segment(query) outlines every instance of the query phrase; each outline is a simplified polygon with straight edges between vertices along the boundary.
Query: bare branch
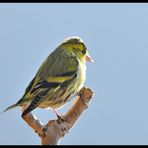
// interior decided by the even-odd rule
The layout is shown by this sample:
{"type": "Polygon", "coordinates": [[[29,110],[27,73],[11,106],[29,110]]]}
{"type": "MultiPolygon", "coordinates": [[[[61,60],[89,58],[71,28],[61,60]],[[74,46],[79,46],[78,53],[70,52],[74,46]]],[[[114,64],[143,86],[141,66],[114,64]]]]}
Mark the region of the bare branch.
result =
{"type": "MultiPolygon", "coordinates": [[[[60,141],[64,136],[73,126],[76,122],[82,113],[88,106],[88,104],[91,98],[92,98],[93,92],[90,88],[84,88],[86,87],[82,88],[79,94],[77,95],[79,95],[72,107],[64,116],[64,121],[59,120],[61,119],[53,120],[49,120],[47,124],[45,125],[43,125],[32,113],[26,114],[28,115],[23,116],[23,119],[27,122],[29,126],[35,130],[41,138],[41,141],[42,145],[55,145],[59,144],[60,141]]],[[[23,110],[25,110],[25,107],[23,107],[23,110]]]]}

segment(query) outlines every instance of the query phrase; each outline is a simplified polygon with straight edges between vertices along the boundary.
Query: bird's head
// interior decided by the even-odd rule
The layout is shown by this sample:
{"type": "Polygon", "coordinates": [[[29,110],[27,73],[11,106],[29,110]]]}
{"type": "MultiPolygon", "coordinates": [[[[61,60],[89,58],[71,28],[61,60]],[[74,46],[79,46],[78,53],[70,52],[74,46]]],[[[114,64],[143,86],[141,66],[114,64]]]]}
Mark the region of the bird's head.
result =
{"type": "Polygon", "coordinates": [[[85,45],[83,41],[80,37],[70,37],[66,39],[65,40],[61,45],[65,51],[71,55],[75,56],[84,63],[87,61],[93,62],[93,60],[90,56],[88,52],[88,50],[85,45]]]}

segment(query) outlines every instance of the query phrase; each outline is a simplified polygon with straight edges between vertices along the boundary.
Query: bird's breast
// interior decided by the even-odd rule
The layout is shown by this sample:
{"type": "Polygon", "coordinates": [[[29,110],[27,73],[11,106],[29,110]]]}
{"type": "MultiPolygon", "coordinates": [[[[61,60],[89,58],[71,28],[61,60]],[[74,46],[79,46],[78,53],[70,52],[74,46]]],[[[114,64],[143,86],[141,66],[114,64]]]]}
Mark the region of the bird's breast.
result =
{"type": "Polygon", "coordinates": [[[77,88],[78,86],[78,91],[81,89],[85,81],[86,77],[86,65],[80,62],[79,63],[77,74],[77,80],[75,80],[79,83],[77,83],[78,85],[77,88]]]}

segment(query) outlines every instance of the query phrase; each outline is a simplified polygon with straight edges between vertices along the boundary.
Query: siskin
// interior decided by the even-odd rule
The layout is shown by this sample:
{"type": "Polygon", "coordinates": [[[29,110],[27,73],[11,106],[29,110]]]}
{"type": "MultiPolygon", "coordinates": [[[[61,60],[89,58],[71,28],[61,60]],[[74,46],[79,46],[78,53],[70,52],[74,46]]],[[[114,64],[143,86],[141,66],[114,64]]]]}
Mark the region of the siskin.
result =
{"type": "Polygon", "coordinates": [[[88,51],[83,41],[80,37],[71,37],[66,39],[65,40],[65,41],[60,44],[47,58],[40,67],[38,71],[35,76],[26,89],[24,94],[20,100],[15,104],[11,106],[4,110],[4,112],[11,109],[16,107],[25,105],[27,106],[26,110],[22,113],[22,117],[23,116],[27,114],[33,110],[38,107],[41,108],[52,108],[55,112],[57,116],[58,114],[59,113],[55,110],[62,107],[68,102],[70,101],[72,97],[76,95],[79,92],[83,85],[86,77],[86,61],[90,61],[93,62],[92,58],[89,56],[88,51]]]}

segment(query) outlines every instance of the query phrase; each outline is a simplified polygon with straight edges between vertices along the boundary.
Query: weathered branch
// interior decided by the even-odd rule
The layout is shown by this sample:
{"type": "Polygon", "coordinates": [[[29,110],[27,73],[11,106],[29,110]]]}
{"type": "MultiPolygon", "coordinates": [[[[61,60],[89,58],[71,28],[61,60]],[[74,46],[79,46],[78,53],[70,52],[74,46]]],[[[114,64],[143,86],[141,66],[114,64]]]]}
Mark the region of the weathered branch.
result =
{"type": "MultiPolygon", "coordinates": [[[[87,88],[83,87],[80,92],[78,97],[70,110],[63,116],[64,120],[65,121],[60,121],[59,119],[55,120],[49,120],[47,124],[45,125],[40,122],[32,113],[30,113],[24,116],[23,119],[27,122],[29,126],[35,130],[41,138],[42,144],[45,145],[55,145],[59,144],[60,141],[64,136],[73,126],[76,122],[82,113],[88,106],[88,104],[91,98],[92,98],[93,92],[91,89],[87,88]]],[[[25,107],[21,108],[24,110],[25,110],[25,107]]]]}

